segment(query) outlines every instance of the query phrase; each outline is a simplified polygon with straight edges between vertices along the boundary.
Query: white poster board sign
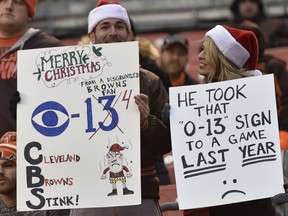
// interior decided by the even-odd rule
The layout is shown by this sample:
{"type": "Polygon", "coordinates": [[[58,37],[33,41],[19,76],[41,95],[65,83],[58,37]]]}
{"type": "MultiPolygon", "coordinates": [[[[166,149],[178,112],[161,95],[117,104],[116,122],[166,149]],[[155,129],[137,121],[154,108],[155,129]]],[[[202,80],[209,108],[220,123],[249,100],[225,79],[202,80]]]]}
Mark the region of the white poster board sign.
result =
{"type": "Polygon", "coordinates": [[[170,121],[172,137],[172,144],[178,200],[180,209],[187,209],[212,206],[245,201],[270,197],[283,192],[283,178],[276,106],[273,75],[260,76],[215,83],[170,88],[170,121]]]}
{"type": "Polygon", "coordinates": [[[61,47],[20,51],[18,55],[18,88],[21,98],[17,112],[17,209],[21,211],[44,209],[60,209],[132,205],[141,204],[140,167],[140,117],[138,109],[134,101],[134,96],[139,93],[139,61],[138,44],[134,42],[61,47]]]}

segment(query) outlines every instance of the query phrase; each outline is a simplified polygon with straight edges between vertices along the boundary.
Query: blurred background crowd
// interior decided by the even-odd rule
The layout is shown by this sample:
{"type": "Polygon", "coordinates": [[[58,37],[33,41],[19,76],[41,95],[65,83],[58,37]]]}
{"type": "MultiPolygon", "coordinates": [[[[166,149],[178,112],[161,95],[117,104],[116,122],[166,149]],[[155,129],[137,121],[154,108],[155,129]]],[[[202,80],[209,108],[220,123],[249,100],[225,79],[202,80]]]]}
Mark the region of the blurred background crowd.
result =
{"type": "MultiPolygon", "coordinates": [[[[135,24],[138,35],[147,39],[159,50],[165,37],[170,34],[178,33],[189,40],[189,62],[187,66],[187,73],[194,79],[198,79],[197,69],[198,71],[198,49],[199,41],[207,30],[212,28],[217,24],[229,24],[234,17],[231,7],[233,0],[147,0],[120,0],[119,3],[125,7],[135,24]]],[[[87,34],[87,15],[91,9],[96,5],[97,1],[93,0],[39,0],[38,4],[36,17],[32,21],[32,26],[43,30],[62,40],[67,45],[77,44],[81,39],[81,37],[87,34]]],[[[288,16],[288,1],[284,0],[263,0],[264,11],[267,16],[286,20],[288,16]]],[[[279,49],[277,50],[272,50],[273,54],[280,56],[283,60],[288,61],[285,50],[279,49]]],[[[85,39],[81,43],[86,43],[85,39]]],[[[267,50],[268,54],[271,51],[267,50]]]]}

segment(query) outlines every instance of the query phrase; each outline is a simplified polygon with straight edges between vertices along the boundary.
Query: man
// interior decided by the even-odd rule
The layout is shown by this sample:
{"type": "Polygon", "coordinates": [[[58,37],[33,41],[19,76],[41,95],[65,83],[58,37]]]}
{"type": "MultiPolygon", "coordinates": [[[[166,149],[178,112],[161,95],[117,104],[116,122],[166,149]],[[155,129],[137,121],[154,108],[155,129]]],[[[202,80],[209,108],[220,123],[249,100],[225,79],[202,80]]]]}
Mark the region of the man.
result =
{"type": "MultiPolygon", "coordinates": [[[[177,34],[172,34],[174,35],[170,35],[165,39],[161,48],[160,59],[159,64],[160,68],[168,74],[172,87],[177,86],[190,85],[197,84],[197,82],[191,79],[185,71],[187,65],[189,60],[188,58],[189,50],[189,43],[187,39],[177,34]]],[[[199,216],[207,216],[207,209],[204,208],[202,209],[184,210],[183,214],[188,216],[192,215],[199,216]]],[[[165,169],[163,169],[158,171],[158,176],[165,177],[165,169]]],[[[159,158],[158,164],[164,163],[163,158],[159,158]]],[[[175,182],[175,175],[171,180],[171,182],[175,182]]]]}
{"type": "MultiPolygon", "coordinates": [[[[140,94],[135,96],[135,102],[138,106],[140,114],[141,132],[141,179],[142,201],[141,205],[116,207],[102,208],[75,209],[71,211],[71,216],[88,216],[92,215],[103,216],[111,216],[115,215],[122,216],[132,215],[145,216],[158,216],[162,215],[160,211],[158,202],[159,198],[159,181],[156,174],[155,164],[159,155],[162,155],[171,151],[171,143],[169,129],[163,123],[160,118],[163,107],[168,100],[167,93],[163,85],[158,76],[146,70],[140,69],[140,94]]],[[[115,2],[109,3],[103,0],[101,0],[96,7],[89,13],[88,20],[88,36],[93,44],[103,43],[124,42],[128,41],[129,34],[131,29],[129,18],[125,8],[115,2]]]]}
{"type": "Polygon", "coordinates": [[[273,18],[266,15],[263,2],[260,0],[234,0],[231,5],[230,9],[233,15],[232,25],[234,26],[239,24],[244,21],[247,20],[254,22],[258,25],[260,29],[263,34],[267,47],[271,47],[286,46],[288,45],[288,24],[287,20],[277,18],[273,18]]]}
{"type": "MultiPolygon", "coordinates": [[[[9,110],[9,102],[12,96],[16,92],[17,86],[17,51],[23,49],[28,49],[50,47],[59,46],[63,44],[57,39],[38,29],[29,28],[29,23],[34,17],[36,13],[37,0],[1,0],[0,3],[0,99],[1,103],[0,110],[0,137],[7,131],[16,131],[16,122],[9,110]]],[[[13,112],[16,116],[16,106],[15,104],[13,112]]]]}
{"type": "Polygon", "coordinates": [[[16,216],[14,215],[21,216],[64,216],[69,215],[69,210],[45,211],[37,211],[21,212],[17,212],[16,207],[16,160],[17,162],[16,155],[17,150],[16,147],[16,132],[6,132],[0,140],[0,215],[3,216],[16,216]]]}
{"type": "MultiPolygon", "coordinates": [[[[159,63],[159,67],[168,75],[169,79],[170,87],[196,84],[196,82],[189,77],[185,71],[186,67],[188,63],[189,43],[187,39],[182,37],[177,34],[173,34],[175,35],[170,35],[165,39],[161,48],[159,63]]],[[[175,177],[170,178],[171,176],[164,163],[163,157],[159,157],[157,164],[157,175],[160,180],[160,184],[164,185],[165,184],[170,184],[175,182],[175,177]]]]}
{"type": "Polygon", "coordinates": [[[174,34],[176,35],[171,35],[167,37],[164,41],[162,48],[161,46],[161,51],[159,64],[160,68],[168,74],[172,86],[178,86],[196,84],[196,82],[189,77],[186,73],[185,70],[188,63],[188,61],[189,43],[187,39],[180,36],[181,35],[174,34]]]}

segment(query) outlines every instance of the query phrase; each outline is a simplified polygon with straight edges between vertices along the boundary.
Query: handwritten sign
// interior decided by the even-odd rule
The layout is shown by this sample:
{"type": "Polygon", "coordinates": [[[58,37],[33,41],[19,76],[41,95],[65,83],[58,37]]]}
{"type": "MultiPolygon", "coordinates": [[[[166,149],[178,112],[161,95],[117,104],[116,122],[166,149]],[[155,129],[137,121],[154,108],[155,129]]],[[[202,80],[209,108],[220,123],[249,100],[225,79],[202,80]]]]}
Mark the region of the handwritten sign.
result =
{"type": "Polygon", "coordinates": [[[185,209],[212,206],[245,201],[270,197],[283,192],[283,180],[276,108],[273,75],[264,75],[266,76],[253,77],[215,83],[180,87],[170,88],[170,98],[171,112],[170,121],[172,137],[172,144],[178,199],[180,209],[185,209]]]}
{"type": "Polygon", "coordinates": [[[17,112],[17,209],[21,211],[52,209],[60,209],[132,205],[141,204],[140,167],[140,118],[138,109],[134,101],[134,95],[139,94],[139,61],[138,44],[134,42],[61,47],[54,48],[27,50],[20,51],[18,55],[18,88],[21,98],[17,112]]]}

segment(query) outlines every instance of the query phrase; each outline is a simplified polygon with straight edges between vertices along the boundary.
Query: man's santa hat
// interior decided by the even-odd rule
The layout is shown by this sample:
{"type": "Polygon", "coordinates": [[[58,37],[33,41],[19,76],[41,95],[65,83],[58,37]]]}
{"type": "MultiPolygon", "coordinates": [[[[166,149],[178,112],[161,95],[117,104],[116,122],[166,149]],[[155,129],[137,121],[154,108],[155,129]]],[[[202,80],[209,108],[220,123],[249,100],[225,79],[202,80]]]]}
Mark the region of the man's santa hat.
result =
{"type": "Polygon", "coordinates": [[[88,18],[88,33],[92,32],[96,25],[100,22],[105,19],[112,18],[116,18],[122,20],[126,25],[129,32],[131,29],[131,25],[129,19],[129,17],[125,8],[120,5],[117,1],[107,2],[105,1],[107,0],[100,0],[97,5],[94,9],[90,11],[88,18]]]}
{"type": "Polygon", "coordinates": [[[207,36],[211,38],[222,53],[226,57],[239,68],[242,68],[246,66],[249,70],[254,71],[256,68],[258,61],[258,42],[256,37],[252,31],[243,30],[229,27],[227,26],[218,25],[207,32],[205,36],[207,36]]]}
{"type": "Polygon", "coordinates": [[[123,147],[121,146],[117,143],[116,143],[112,145],[111,146],[109,150],[111,152],[119,152],[123,150],[128,148],[128,146],[123,147]]]}

